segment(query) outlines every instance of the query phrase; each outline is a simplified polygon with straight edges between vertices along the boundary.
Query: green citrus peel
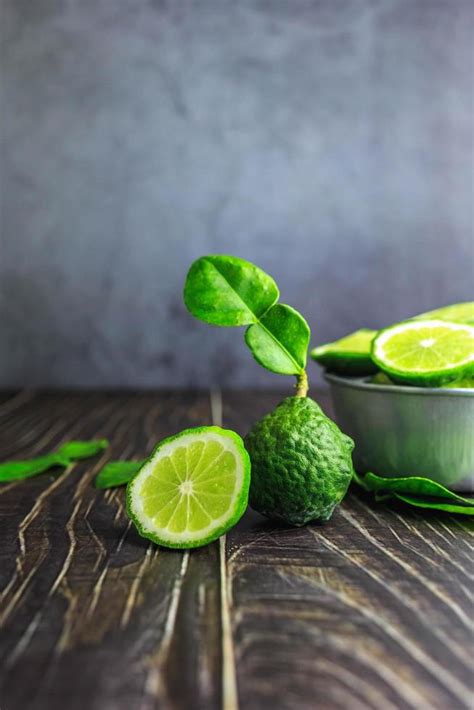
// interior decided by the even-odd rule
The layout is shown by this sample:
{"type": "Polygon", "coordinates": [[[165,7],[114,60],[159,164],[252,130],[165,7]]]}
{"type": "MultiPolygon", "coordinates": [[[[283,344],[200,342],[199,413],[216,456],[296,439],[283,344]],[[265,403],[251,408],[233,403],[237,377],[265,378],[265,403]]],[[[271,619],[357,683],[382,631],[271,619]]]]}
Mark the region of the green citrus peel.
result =
{"type": "Polygon", "coordinates": [[[377,371],[377,367],[374,363],[371,356],[371,346],[377,331],[364,328],[354,332],[336,341],[313,348],[310,354],[313,359],[324,367],[330,372],[346,375],[362,376],[372,374],[377,371]]]}
{"type": "Polygon", "coordinates": [[[352,454],[354,443],[350,438],[343,434],[334,422],[327,417],[316,402],[308,397],[287,397],[277,407],[254,425],[244,441],[252,462],[252,479],[250,493],[250,505],[256,510],[270,518],[276,519],[291,525],[300,526],[312,521],[325,521],[330,518],[335,507],[344,497],[353,475],[352,454]]]}
{"type": "Polygon", "coordinates": [[[474,325],[474,302],[463,302],[446,306],[415,316],[415,319],[430,320],[440,320],[474,325]]]}

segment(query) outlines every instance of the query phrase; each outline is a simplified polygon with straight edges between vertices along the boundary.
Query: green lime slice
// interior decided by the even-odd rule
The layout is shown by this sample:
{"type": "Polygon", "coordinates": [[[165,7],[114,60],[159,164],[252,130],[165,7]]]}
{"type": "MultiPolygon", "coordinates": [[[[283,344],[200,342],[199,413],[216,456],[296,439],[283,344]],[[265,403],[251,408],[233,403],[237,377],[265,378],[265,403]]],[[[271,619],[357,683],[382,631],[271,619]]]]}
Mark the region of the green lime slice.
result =
{"type": "Polygon", "coordinates": [[[387,374],[381,371],[379,371],[371,378],[370,382],[371,384],[384,385],[390,385],[392,386],[396,384],[396,383],[391,380],[387,375],[387,374]]]}
{"type": "Polygon", "coordinates": [[[376,372],[377,368],[374,364],[371,357],[371,345],[377,331],[367,329],[361,329],[336,341],[316,347],[310,353],[310,357],[330,371],[335,373],[349,375],[368,375],[376,372]]]}
{"type": "MultiPolygon", "coordinates": [[[[474,389],[474,376],[472,377],[467,377],[453,380],[440,386],[443,388],[458,389],[474,389]]],[[[392,385],[392,386],[397,384],[388,377],[386,373],[380,371],[372,377],[370,381],[372,384],[383,385],[392,385]]]]}
{"type": "Polygon", "coordinates": [[[474,325],[474,302],[462,302],[464,303],[453,304],[415,316],[414,318],[418,320],[439,320],[474,325]]]}
{"type": "Polygon", "coordinates": [[[163,546],[174,548],[190,548],[202,546],[218,538],[239,520],[247,507],[250,478],[250,460],[240,437],[232,431],[213,426],[185,430],[158,443],[151,456],[127,486],[127,511],[141,535],[163,546]]]}
{"type": "Polygon", "coordinates": [[[444,388],[470,389],[474,389],[474,376],[470,376],[472,377],[467,377],[459,379],[454,380],[443,385],[444,388]]]}
{"type": "Polygon", "coordinates": [[[474,327],[468,325],[432,320],[421,321],[411,320],[387,328],[379,332],[372,345],[372,358],[391,379],[397,382],[427,386],[437,386],[458,378],[469,377],[474,374],[474,327]]]}

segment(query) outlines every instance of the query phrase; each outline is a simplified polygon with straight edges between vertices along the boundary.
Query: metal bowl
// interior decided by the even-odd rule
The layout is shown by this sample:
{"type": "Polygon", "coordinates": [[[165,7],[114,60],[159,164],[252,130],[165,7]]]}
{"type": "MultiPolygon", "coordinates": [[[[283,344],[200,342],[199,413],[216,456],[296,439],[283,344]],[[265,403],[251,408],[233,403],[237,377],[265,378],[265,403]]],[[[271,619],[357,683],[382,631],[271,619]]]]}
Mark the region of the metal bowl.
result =
{"type": "Polygon", "coordinates": [[[337,422],[341,429],[355,441],[355,447],[353,457],[356,470],[362,473],[369,471],[387,477],[406,475],[415,475],[429,477],[456,491],[473,493],[474,489],[474,389],[426,388],[406,386],[371,384],[368,378],[352,378],[325,374],[325,379],[329,383],[337,422]]]}

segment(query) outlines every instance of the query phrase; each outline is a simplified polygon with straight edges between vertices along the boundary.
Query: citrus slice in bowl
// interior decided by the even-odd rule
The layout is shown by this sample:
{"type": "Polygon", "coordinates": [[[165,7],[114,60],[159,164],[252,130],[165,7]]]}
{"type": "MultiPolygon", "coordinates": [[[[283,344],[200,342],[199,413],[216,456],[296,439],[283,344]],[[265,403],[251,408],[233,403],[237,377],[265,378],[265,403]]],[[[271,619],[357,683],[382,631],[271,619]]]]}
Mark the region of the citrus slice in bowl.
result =
{"type": "Polygon", "coordinates": [[[463,302],[446,306],[415,316],[415,320],[440,320],[474,325],[474,302],[463,302]]]}
{"type": "Polygon", "coordinates": [[[127,511],[141,535],[160,545],[173,548],[191,548],[205,545],[221,536],[239,520],[247,507],[250,478],[250,460],[241,438],[232,431],[213,426],[207,426],[185,430],[160,442],[127,487],[127,511]]]}
{"type": "Polygon", "coordinates": [[[311,358],[331,372],[347,375],[367,375],[375,373],[377,369],[371,358],[371,346],[377,331],[364,328],[354,332],[336,341],[313,348],[310,353],[311,358]]]}
{"type": "Polygon", "coordinates": [[[396,382],[422,386],[438,386],[461,377],[470,377],[474,372],[474,327],[467,325],[435,320],[411,320],[387,328],[379,332],[372,345],[372,358],[385,373],[396,382]]]}

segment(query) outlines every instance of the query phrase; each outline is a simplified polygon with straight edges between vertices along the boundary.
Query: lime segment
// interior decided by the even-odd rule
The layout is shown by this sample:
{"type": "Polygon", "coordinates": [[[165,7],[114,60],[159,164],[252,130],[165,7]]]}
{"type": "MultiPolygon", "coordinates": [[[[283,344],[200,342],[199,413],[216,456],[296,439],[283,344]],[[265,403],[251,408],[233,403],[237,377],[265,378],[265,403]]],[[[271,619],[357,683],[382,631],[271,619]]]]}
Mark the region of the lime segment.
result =
{"type": "Polygon", "coordinates": [[[178,548],[200,547],[216,539],[236,523],[243,514],[247,506],[250,477],[250,460],[240,437],[231,431],[211,426],[186,430],[159,443],[152,454],[127,487],[127,511],[141,535],[163,546],[178,548]]]}
{"type": "Polygon", "coordinates": [[[363,328],[336,341],[316,347],[311,351],[310,356],[320,364],[332,372],[348,375],[367,375],[376,372],[377,368],[374,364],[371,358],[371,346],[377,331],[363,328]]]}
{"type": "Polygon", "coordinates": [[[462,378],[451,381],[443,386],[446,388],[461,389],[474,389],[474,376],[462,378]]]}
{"type": "Polygon", "coordinates": [[[432,320],[412,320],[392,326],[379,332],[372,345],[372,358],[393,381],[424,386],[437,386],[458,378],[471,376],[474,372],[474,327],[455,323],[432,320]]]}
{"type": "Polygon", "coordinates": [[[453,304],[421,314],[415,317],[418,320],[440,320],[474,325],[474,302],[462,302],[464,303],[453,304]]]}

